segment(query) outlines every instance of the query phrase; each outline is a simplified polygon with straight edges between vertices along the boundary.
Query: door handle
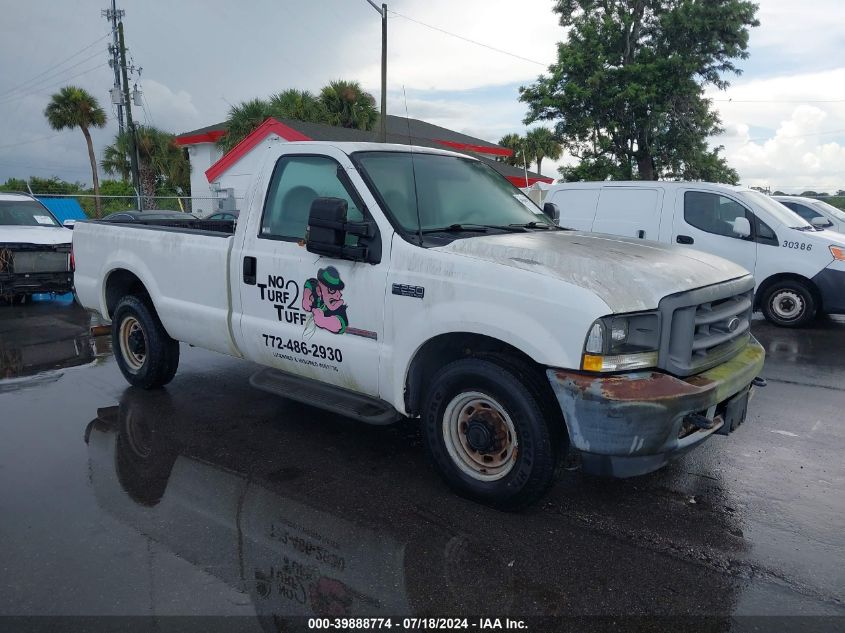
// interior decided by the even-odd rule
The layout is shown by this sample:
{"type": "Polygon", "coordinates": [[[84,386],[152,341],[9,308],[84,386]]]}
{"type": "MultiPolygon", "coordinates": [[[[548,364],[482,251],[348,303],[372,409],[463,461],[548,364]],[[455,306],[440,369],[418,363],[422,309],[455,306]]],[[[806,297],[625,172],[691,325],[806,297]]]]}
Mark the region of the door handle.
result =
{"type": "Polygon", "coordinates": [[[677,243],[684,244],[692,244],[694,243],[694,239],[692,237],[685,235],[678,235],[676,238],[677,243]]]}
{"type": "Polygon", "coordinates": [[[252,285],[256,285],[257,269],[257,261],[255,257],[249,256],[245,256],[243,260],[243,280],[245,284],[252,285]]]}

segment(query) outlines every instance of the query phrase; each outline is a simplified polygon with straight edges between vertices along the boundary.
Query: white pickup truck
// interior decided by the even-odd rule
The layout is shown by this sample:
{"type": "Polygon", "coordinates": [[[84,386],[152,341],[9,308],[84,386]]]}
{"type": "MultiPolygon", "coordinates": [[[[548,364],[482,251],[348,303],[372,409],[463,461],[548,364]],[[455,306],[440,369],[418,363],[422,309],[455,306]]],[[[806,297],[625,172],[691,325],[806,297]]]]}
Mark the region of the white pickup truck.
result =
{"type": "Polygon", "coordinates": [[[463,495],[503,508],[518,508],[540,497],[552,485],[560,457],[570,446],[580,451],[585,471],[620,477],[652,472],[716,433],[728,434],[745,419],[750,391],[763,365],[764,351],[749,332],[754,280],[744,269],[723,259],[681,247],[561,230],[520,192],[480,161],[450,152],[397,145],[302,142],[269,146],[247,195],[237,223],[195,221],[146,224],[85,222],[74,229],[75,285],[80,303],[112,321],[113,347],[119,366],[129,383],[145,388],[161,387],[173,378],[179,361],[179,341],[265,365],[252,379],[253,386],[367,422],[386,425],[403,417],[420,418],[430,455],[447,482],[463,495]]]}

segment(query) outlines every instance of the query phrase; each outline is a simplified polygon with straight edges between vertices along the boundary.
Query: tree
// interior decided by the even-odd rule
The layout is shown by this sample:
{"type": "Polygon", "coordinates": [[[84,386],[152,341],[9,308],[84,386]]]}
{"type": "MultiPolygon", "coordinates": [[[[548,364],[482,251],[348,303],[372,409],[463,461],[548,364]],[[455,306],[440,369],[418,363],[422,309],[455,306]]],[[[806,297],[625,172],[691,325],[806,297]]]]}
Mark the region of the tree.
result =
{"type": "Polygon", "coordinates": [[[46,108],[44,114],[52,128],[56,130],[79,128],[82,132],[86,142],[91,167],[95,200],[96,218],[102,217],[102,212],[99,196],[99,182],[96,158],[89,129],[95,127],[101,128],[105,126],[106,120],[105,112],[100,106],[96,98],[83,89],[75,86],[65,86],[52,96],[50,102],[46,108]]]}
{"type": "Polygon", "coordinates": [[[558,59],[547,75],[541,75],[533,85],[520,88],[521,98],[529,107],[525,122],[556,121],[555,133],[573,155],[588,163],[588,171],[600,170],[608,177],[651,179],[705,177],[731,180],[735,175],[716,149],[707,148],[707,138],[721,132],[720,121],[703,92],[708,84],[724,90],[729,84],[723,77],[727,73],[740,73],[733,60],[747,58],[748,29],[759,24],[755,17],[757,6],[746,0],[557,0],[554,7],[562,27],[570,27],[566,41],[558,45],[558,59]]]}
{"type": "Polygon", "coordinates": [[[505,162],[510,165],[515,166],[522,166],[528,162],[525,153],[526,143],[525,138],[515,133],[511,133],[506,135],[499,140],[498,145],[511,150],[512,154],[509,156],[501,156],[496,159],[501,162],[505,162]]]}
{"type": "Polygon", "coordinates": [[[322,88],[319,99],[326,112],[326,123],[337,126],[365,130],[373,129],[379,117],[379,112],[375,105],[375,100],[373,96],[362,89],[357,81],[334,80],[322,88]]]}
{"type": "Polygon", "coordinates": [[[538,127],[529,131],[526,137],[526,144],[528,155],[537,163],[537,173],[541,173],[541,166],[543,159],[547,157],[553,160],[559,159],[562,153],[562,148],[559,141],[551,130],[545,127],[538,127]]]}
{"type": "MultiPolygon", "coordinates": [[[[136,141],[139,160],[139,174],[143,209],[156,209],[155,194],[164,190],[182,195],[188,193],[190,186],[190,165],[182,149],[176,145],[174,135],[149,126],[136,126],[136,141]]],[[[116,135],[114,143],[105,148],[101,166],[109,175],[118,175],[126,181],[130,176],[130,162],[129,158],[130,142],[129,132],[116,135]]]]}
{"type": "Polygon", "coordinates": [[[271,115],[269,101],[257,98],[231,107],[226,122],[227,133],[218,141],[218,145],[226,152],[230,150],[266,120],[271,115]]]}
{"type": "Polygon", "coordinates": [[[314,95],[308,91],[293,89],[287,89],[270,97],[268,104],[270,115],[277,118],[285,118],[311,122],[321,122],[326,121],[328,117],[324,104],[314,95]]]}

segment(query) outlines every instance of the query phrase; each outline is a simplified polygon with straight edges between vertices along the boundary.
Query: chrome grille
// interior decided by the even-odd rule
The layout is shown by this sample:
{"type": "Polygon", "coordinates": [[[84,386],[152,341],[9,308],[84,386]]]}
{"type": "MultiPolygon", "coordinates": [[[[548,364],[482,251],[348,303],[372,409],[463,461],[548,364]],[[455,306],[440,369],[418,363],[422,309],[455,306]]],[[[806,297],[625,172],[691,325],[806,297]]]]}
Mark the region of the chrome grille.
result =
{"type": "Polygon", "coordinates": [[[673,374],[684,376],[704,371],[724,362],[736,354],[747,342],[750,337],[750,326],[753,304],[753,280],[751,276],[667,297],[660,304],[661,317],[663,321],[659,366],[673,374]]]}

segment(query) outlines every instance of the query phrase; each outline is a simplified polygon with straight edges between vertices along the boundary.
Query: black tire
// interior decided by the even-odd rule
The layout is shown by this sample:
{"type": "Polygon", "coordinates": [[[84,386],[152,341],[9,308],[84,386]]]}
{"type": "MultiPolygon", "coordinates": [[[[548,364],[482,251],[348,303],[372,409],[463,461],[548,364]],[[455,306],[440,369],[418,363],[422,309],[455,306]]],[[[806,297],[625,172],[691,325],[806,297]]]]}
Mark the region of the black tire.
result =
{"type": "Polygon", "coordinates": [[[179,362],[179,343],[168,335],[151,305],[146,301],[134,295],[129,295],[122,298],[115,309],[112,321],[112,346],[117,363],[126,379],[131,385],[146,389],[154,389],[167,384],[174,378],[179,362]],[[122,341],[124,327],[139,334],[131,334],[127,337],[130,341],[122,341]]]}
{"type": "Polygon", "coordinates": [[[775,283],[766,289],[761,301],[761,307],[765,318],[774,324],[783,327],[803,327],[815,318],[817,310],[816,300],[810,288],[799,280],[784,280],[775,283]]]}
{"type": "Polygon", "coordinates": [[[544,403],[539,391],[528,384],[513,369],[485,359],[468,358],[449,363],[433,377],[424,401],[422,413],[423,432],[428,450],[434,463],[447,484],[463,496],[505,510],[518,510],[538,500],[553,485],[561,451],[560,433],[549,426],[555,422],[544,415],[544,403]],[[513,451],[503,450],[510,432],[495,433],[498,442],[494,442],[492,450],[475,450],[472,446],[492,446],[485,443],[496,429],[514,429],[516,440],[513,451]],[[482,473],[486,466],[477,462],[493,455],[497,458],[506,454],[512,455],[502,464],[482,473]],[[470,432],[473,425],[482,434],[472,437],[470,432]],[[467,411],[472,412],[464,423],[460,421],[467,411]],[[475,407],[477,401],[488,408],[475,407]],[[488,424],[491,418],[496,424],[488,424]]]}

